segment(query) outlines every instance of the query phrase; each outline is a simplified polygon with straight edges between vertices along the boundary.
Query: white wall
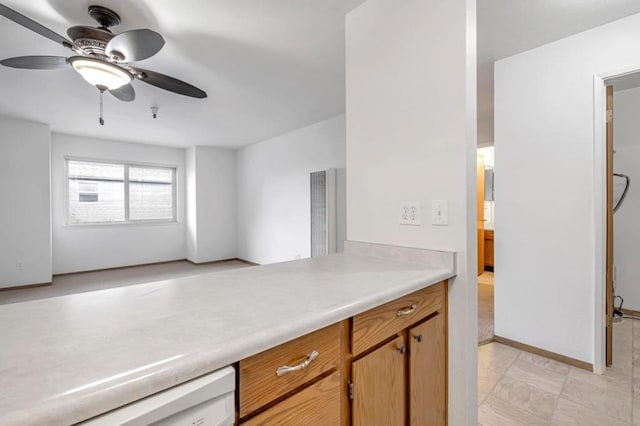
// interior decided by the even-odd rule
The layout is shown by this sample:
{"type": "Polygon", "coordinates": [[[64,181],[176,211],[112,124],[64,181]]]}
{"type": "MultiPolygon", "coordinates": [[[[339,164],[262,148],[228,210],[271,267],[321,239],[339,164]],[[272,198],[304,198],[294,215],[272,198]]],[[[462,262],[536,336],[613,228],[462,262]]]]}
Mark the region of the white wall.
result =
{"type": "Polygon", "coordinates": [[[236,257],[236,152],[231,150],[219,148],[198,146],[188,149],[186,154],[187,174],[187,258],[193,262],[200,263],[228,259],[236,257]]]}
{"type": "Polygon", "coordinates": [[[338,116],[272,139],[249,146],[238,151],[237,155],[238,197],[238,257],[260,264],[272,263],[310,256],[310,181],[309,173],[325,169],[345,167],[345,116],[338,116]]]}
{"type": "MultiPolygon", "coordinates": [[[[600,363],[601,349],[595,350],[596,325],[602,328],[603,322],[595,319],[596,268],[599,255],[595,241],[596,229],[595,216],[602,206],[596,206],[594,182],[598,179],[594,151],[603,149],[594,142],[594,75],[619,70],[640,64],[640,14],[629,17],[520,54],[497,62],[495,66],[495,160],[500,172],[496,174],[495,190],[498,195],[495,212],[496,235],[495,246],[496,271],[495,280],[495,334],[584,361],[600,363]]],[[[595,114],[604,120],[604,111],[595,114]]]]}
{"type": "Polygon", "coordinates": [[[186,257],[185,240],[185,150],[149,145],[119,142],[53,133],[51,137],[51,175],[52,197],[53,239],[53,270],[56,274],[182,259],[186,257]],[[65,156],[93,159],[113,160],[173,166],[177,166],[177,208],[178,222],[167,224],[150,224],[96,225],[67,226],[65,215],[65,156]]]}
{"type": "Polygon", "coordinates": [[[347,236],[351,240],[454,251],[458,253],[458,274],[450,285],[449,396],[449,425],[476,425],[477,376],[476,371],[477,329],[477,288],[475,284],[476,252],[475,174],[476,164],[475,1],[405,0],[369,0],[347,15],[346,36],[347,195],[347,236]],[[419,200],[422,204],[422,226],[399,226],[400,204],[402,200],[419,200]],[[438,227],[430,225],[431,200],[449,200],[449,226],[438,227]]]}
{"type": "MultiPolygon", "coordinates": [[[[628,175],[631,179],[631,184],[627,195],[619,210],[614,214],[614,261],[616,268],[616,293],[624,298],[624,308],[640,311],[640,276],[638,272],[638,253],[640,253],[640,223],[637,214],[640,209],[640,88],[614,92],[614,147],[616,151],[614,158],[614,171],[628,175]]],[[[622,179],[615,178],[614,183],[623,183],[622,179]]],[[[620,187],[618,193],[623,192],[620,187]]]]}
{"type": "Polygon", "coordinates": [[[50,169],[50,137],[48,125],[4,117],[0,117],[0,280],[0,288],[51,282],[52,273],[51,258],[50,169]],[[23,264],[19,270],[18,262],[23,264]]]}
{"type": "Polygon", "coordinates": [[[185,193],[186,211],[185,230],[186,258],[194,262],[197,257],[197,207],[196,174],[196,147],[192,146],[185,150],[185,193]]]}

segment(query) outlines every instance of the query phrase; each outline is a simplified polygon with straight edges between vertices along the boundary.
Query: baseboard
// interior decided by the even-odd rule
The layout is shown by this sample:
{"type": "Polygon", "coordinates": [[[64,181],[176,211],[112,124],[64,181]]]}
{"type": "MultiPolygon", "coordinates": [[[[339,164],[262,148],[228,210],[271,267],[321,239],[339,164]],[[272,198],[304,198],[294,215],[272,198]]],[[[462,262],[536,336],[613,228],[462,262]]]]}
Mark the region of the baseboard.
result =
{"type": "Polygon", "coordinates": [[[243,259],[239,258],[235,258],[235,260],[243,262],[253,266],[260,266],[260,264],[243,259]]]}
{"type": "Polygon", "coordinates": [[[97,272],[110,271],[122,269],[132,268],[146,266],[151,266],[165,264],[173,263],[177,262],[188,261],[189,260],[182,258],[184,259],[179,259],[164,261],[138,264],[123,266],[104,268],[79,271],[65,273],[55,274],[53,275],[54,277],[81,274],[93,272],[97,272]]]}
{"type": "Polygon", "coordinates": [[[478,342],[478,347],[483,346],[494,342],[493,336],[492,338],[485,339],[481,341],[478,342]]]}
{"type": "Polygon", "coordinates": [[[235,257],[236,258],[231,258],[219,260],[203,262],[195,262],[189,259],[183,259],[186,261],[194,265],[200,266],[205,265],[235,261],[239,261],[254,266],[258,266],[260,265],[253,262],[247,261],[243,259],[235,257]]]}
{"type": "MultiPolygon", "coordinates": [[[[234,261],[239,261],[252,266],[260,266],[259,264],[238,258],[228,258],[230,259],[225,259],[200,263],[194,262],[188,259],[179,259],[167,261],[156,262],[124,266],[107,268],[96,269],[72,272],[57,274],[53,275],[54,278],[58,277],[96,272],[111,271],[115,270],[133,268],[137,267],[150,266],[173,263],[186,261],[187,262],[197,266],[234,261]]],[[[52,285],[52,282],[43,282],[45,283],[40,283],[6,287],[0,288],[0,292],[21,289],[25,289],[49,286],[52,285]]]]}
{"type": "Polygon", "coordinates": [[[494,267],[492,266],[486,266],[485,264],[484,269],[484,271],[493,272],[494,272],[494,267]]]}
{"type": "Polygon", "coordinates": [[[536,347],[509,339],[498,336],[494,336],[493,341],[521,350],[545,357],[579,368],[589,371],[593,371],[593,365],[590,363],[572,358],[536,347]]]}
{"type": "Polygon", "coordinates": [[[211,261],[201,262],[196,262],[189,259],[183,259],[186,261],[191,264],[199,266],[206,265],[214,264],[238,260],[237,258],[226,258],[228,259],[223,259],[211,261]]]}
{"type": "Polygon", "coordinates": [[[45,282],[43,283],[39,283],[23,285],[8,287],[4,287],[0,288],[0,292],[5,291],[22,289],[26,289],[33,288],[50,286],[53,282],[45,282]]]}

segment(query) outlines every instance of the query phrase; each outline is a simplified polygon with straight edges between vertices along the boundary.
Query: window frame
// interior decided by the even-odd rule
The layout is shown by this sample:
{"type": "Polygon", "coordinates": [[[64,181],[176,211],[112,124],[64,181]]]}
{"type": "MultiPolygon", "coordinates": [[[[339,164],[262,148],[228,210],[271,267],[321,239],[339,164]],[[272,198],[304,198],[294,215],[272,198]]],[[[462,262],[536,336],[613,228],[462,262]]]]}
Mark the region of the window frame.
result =
{"type": "Polygon", "coordinates": [[[177,191],[177,175],[178,165],[135,162],[116,160],[98,159],[94,158],[70,156],[64,156],[65,203],[64,204],[65,226],[74,227],[113,226],[123,226],[154,224],[169,224],[178,223],[177,204],[178,206],[177,191]],[[69,161],[87,162],[107,164],[120,165],[124,166],[124,215],[125,219],[122,221],[100,222],[73,222],[70,220],[69,173],[69,161]],[[172,219],[130,219],[130,211],[129,168],[132,167],[166,169],[170,169],[172,173],[172,219]]]}

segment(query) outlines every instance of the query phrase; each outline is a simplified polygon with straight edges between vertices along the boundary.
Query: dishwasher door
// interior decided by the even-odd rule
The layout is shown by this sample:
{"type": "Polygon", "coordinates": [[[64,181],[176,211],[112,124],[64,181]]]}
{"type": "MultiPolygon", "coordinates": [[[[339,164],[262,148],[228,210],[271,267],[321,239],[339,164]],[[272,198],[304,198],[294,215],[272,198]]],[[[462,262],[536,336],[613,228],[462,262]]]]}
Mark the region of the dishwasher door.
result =
{"type": "Polygon", "coordinates": [[[112,426],[116,425],[129,426],[233,426],[235,418],[234,400],[235,380],[235,371],[231,366],[222,369],[132,403],[128,405],[82,423],[83,426],[112,426]]]}

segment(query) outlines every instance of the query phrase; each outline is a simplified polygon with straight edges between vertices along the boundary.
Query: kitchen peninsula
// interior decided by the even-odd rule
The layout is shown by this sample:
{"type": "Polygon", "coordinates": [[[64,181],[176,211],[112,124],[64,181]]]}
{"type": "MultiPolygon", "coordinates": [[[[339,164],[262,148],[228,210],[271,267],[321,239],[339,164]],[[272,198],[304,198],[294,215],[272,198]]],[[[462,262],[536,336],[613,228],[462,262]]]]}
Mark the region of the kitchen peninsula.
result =
{"type": "MultiPolygon", "coordinates": [[[[437,394],[429,397],[446,402],[447,280],[456,274],[454,253],[351,242],[346,242],[344,254],[295,261],[1,306],[0,311],[0,366],[3,381],[0,390],[0,423],[4,425],[23,424],[69,424],[81,422],[229,365],[236,365],[239,385],[236,409],[240,423],[251,425],[282,415],[282,408],[314,389],[335,389],[337,397],[330,397],[338,424],[366,424],[366,420],[358,416],[359,405],[372,395],[357,381],[376,376],[370,367],[381,362],[388,366],[388,374],[406,374],[436,355],[443,367],[430,378],[438,382],[437,394]],[[289,358],[309,356],[309,366],[304,372],[308,382],[291,373],[279,388],[275,369],[262,373],[259,367],[281,361],[287,348],[304,348],[305,337],[319,347],[317,360],[304,350],[299,354],[288,354],[289,358]],[[250,389],[262,380],[275,383],[274,388],[255,396],[250,389]],[[431,341],[429,335],[438,341],[422,349],[415,344],[431,341]],[[398,363],[390,359],[393,353],[403,357],[398,363]]],[[[409,409],[386,414],[403,419],[419,415],[409,409]]],[[[411,399],[407,386],[400,384],[400,397],[403,401],[411,399]]],[[[446,418],[446,406],[440,408],[446,418]]]]}

